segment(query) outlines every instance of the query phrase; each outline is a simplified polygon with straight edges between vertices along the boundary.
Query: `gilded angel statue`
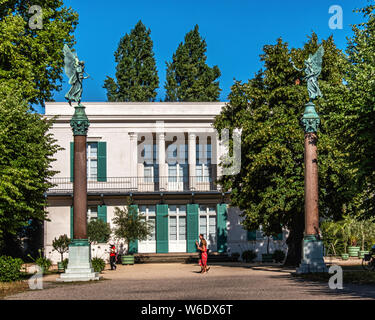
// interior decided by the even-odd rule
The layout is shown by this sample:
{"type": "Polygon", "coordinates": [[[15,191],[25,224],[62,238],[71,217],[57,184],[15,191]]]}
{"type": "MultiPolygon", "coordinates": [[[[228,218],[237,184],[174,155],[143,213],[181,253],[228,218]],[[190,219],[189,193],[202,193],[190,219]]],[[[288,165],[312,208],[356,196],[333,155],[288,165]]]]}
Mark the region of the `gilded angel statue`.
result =
{"type": "Polygon", "coordinates": [[[90,76],[85,77],[84,65],[84,61],[79,60],[76,53],[71,51],[69,47],[65,44],[63,49],[64,55],[64,66],[65,72],[69,79],[69,83],[71,86],[70,90],[66,93],[65,97],[69,102],[71,106],[72,101],[76,102],[80,105],[82,95],[83,87],[83,80],[89,78],[90,76]]]}
{"type": "Polygon", "coordinates": [[[313,55],[310,54],[308,59],[304,61],[305,69],[299,69],[295,66],[293,61],[291,61],[295,69],[300,72],[304,71],[306,75],[303,80],[307,80],[307,87],[309,95],[310,101],[323,96],[320,90],[319,85],[317,80],[321,73],[322,69],[322,63],[324,52],[323,46],[320,46],[315,54],[313,55]]]}

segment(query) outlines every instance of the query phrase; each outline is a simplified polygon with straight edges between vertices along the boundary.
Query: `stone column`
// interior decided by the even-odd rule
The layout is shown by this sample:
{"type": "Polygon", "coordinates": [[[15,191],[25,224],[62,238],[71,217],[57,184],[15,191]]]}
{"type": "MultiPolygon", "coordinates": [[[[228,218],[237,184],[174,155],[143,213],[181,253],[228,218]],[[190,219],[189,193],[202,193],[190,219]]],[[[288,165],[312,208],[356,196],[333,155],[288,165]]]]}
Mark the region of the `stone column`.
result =
{"type": "Polygon", "coordinates": [[[86,150],[87,132],[90,124],[85,112],[85,107],[80,104],[75,107],[75,112],[70,122],[73,131],[74,139],[74,158],[73,207],[73,238],[69,247],[69,263],[67,268],[57,281],[62,281],[66,282],[79,281],[99,280],[100,276],[93,270],[91,262],[91,247],[87,238],[87,173],[86,150]]]}
{"type": "Polygon", "coordinates": [[[165,133],[163,132],[159,132],[157,133],[158,153],[159,175],[159,188],[163,191],[167,191],[168,187],[168,175],[166,162],[165,137],[165,133]]]}
{"type": "Polygon", "coordinates": [[[131,132],[129,134],[130,141],[129,160],[129,165],[132,189],[134,189],[134,191],[137,191],[138,185],[138,178],[137,173],[138,175],[138,168],[137,170],[138,164],[138,158],[137,141],[137,137],[138,137],[137,133],[131,132]]]}
{"type": "Polygon", "coordinates": [[[190,190],[194,191],[196,187],[196,138],[196,134],[194,133],[189,133],[188,136],[188,154],[189,174],[189,184],[190,190]]]}
{"type": "Polygon", "coordinates": [[[74,171],[73,194],[73,231],[74,239],[87,239],[87,164],[86,143],[87,139],[86,135],[74,135],[74,171]]]}
{"type": "Polygon", "coordinates": [[[305,230],[302,248],[302,259],[300,267],[297,269],[297,273],[304,273],[327,272],[327,268],[324,262],[323,243],[320,238],[319,223],[318,196],[318,179],[317,134],[318,128],[321,120],[315,110],[315,105],[310,101],[306,106],[304,114],[301,122],[304,128],[305,134],[305,230]]]}

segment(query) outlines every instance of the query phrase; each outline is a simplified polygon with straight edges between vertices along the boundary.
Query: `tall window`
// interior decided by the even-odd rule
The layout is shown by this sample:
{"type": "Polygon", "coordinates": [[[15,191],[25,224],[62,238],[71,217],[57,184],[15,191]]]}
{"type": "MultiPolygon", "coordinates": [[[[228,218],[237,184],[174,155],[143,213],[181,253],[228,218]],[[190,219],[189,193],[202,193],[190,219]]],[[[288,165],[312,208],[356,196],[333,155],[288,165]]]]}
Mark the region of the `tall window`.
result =
{"type": "Polygon", "coordinates": [[[152,144],[154,145],[145,145],[144,148],[142,156],[143,156],[145,160],[144,165],[144,181],[147,182],[151,183],[153,182],[157,182],[159,177],[159,167],[157,163],[157,153],[158,149],[156,144],[152,144]]]}
{"type": "Polygon", "coordinates": [[[88,209],[87,214],[87,218],[88,222],[92,220],[97,220],[98,218],[98,207],[96,206],[89,206],[88,209]]]}
{"type": "Polygon", "coordinates": [[[156,207],[153,205],[141,205],[139,208],[140,214],[144,216],[149,224],[151,228],[151,234],[148,236],[147,241],[155,241],[156,239],[156,227],[155,229],[156,223],[156,207]]]}
{"type": "Polygon", "coordinates": [[[88,180],[95,181],[97,180],[98,157],[98,143],[96,142],[88,142],[87,145],[87,174],[88,180]]]}
{"type": "Polygon", "coordinates": [[[211,141],[209,138],[206,144],[200,141],[196,145],[196,172],[197,182],[211,182],[212,178],[211,162],[212,158],[212,150],[211,141]]]}
{"type": "Polygon", "coordinates": [[[184,205],[170,205],[168,209],[169,209],[169,240],[180,240],[185,241],[186,239],[186,206],[184,205]]]}
{"type": "Polygon", "coordinates": [[[188,172],[188,148],[187,144],[180,144],[178,145],[174,144],[170,144],[167,149],[167,158],[166,160],[168,164],[168,182],[187,182],[188,172]]]}
{"type": "Polygon", "coordinates": [[[207,205],[200,205],[199,210],[199,233],[204,235],[204,238],[208,240],[211,244],[215,244],[216,242],[216,231],[217,227],[216,222],[216,211],[215,206],[207,205]]]}

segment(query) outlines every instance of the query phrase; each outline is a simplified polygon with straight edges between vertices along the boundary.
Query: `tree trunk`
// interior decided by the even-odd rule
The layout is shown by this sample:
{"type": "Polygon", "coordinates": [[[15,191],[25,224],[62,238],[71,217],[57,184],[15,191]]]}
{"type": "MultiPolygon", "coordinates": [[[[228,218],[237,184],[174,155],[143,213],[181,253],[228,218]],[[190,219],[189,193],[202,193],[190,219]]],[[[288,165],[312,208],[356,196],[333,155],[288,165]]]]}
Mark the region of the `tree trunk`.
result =
{"type": "Polygon", "coordinates": [[[301,213],[295,215],[293,221],[292,225],[290,227],[290,232],[286,242],[288,246],[288,251],[286,259],[283,266],[294,267],[299,267],[302,257],[302,243],[304,235],[304,215],[301,213]]]}

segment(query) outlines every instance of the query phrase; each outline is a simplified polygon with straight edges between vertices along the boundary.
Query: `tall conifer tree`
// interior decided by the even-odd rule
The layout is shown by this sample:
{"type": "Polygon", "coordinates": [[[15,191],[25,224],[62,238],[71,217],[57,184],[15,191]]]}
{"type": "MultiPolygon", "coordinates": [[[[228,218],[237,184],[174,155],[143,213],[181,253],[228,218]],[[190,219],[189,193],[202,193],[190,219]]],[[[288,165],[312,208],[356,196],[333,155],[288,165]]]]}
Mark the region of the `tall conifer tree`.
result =
{"type": "Polygon", "coordinates": [[[205,40],[201,38],[197,24],[193,30],[186,34],[184,43],[180,43],[176,51],[173,55],[171,62],[167,62],[167,73],[165,86],[166,92],[166,101],[218,101],[221,89],[217,80],[221,74],[218,66],[210,67],[206,64],[206,55],[207,45],[205,40]]]}
{"type": "Polygon", "coordinates": [[[157,94],[156,90],[159,85],[159,80],[153,50],[153,43],[150,36],[151,30],[146,28],[140,20],[128,35],[127,33],[120,41],[118,48],[115,53],[115,60],[117,64],[116,69],[116,81],[108,75],[103,87],[107,90],[107,95],[108,101],[140,102],[151,102],[155,100],[157,94]]]}

